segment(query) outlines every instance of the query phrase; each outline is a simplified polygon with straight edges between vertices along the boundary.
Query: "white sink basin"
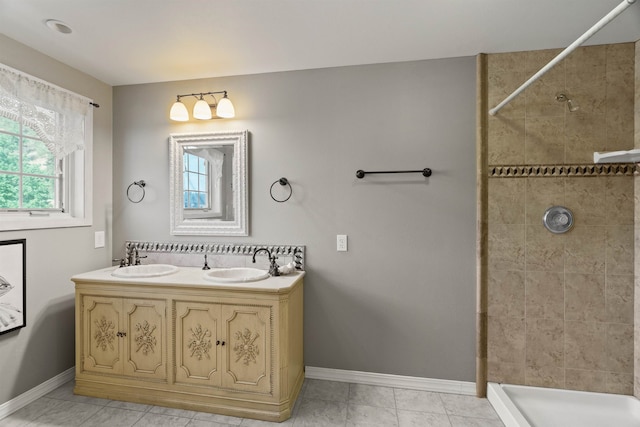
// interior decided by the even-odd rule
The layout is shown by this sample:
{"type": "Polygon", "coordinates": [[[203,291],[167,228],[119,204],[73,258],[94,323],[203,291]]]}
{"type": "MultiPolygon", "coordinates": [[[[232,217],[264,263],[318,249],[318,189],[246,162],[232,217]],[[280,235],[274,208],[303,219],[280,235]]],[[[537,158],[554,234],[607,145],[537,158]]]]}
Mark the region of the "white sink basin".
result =
{"type": "Polygon", "coordinates": [[[112,276],[124,278],[141,278],[162,276],[172,274],[178,272],[178,267],[166,264],[150,264],[146,265],[137,265],[118,268],[112,272],[112,276]]]}
{"type": "Polygon", "coordinates": [[[237,283],[257,281],[265,279],[269,277],[269,273],[266,271],[254,268],[226,268],[222,269],[211,270],[204,274],[204,279],[220,283],[237,283]]]}

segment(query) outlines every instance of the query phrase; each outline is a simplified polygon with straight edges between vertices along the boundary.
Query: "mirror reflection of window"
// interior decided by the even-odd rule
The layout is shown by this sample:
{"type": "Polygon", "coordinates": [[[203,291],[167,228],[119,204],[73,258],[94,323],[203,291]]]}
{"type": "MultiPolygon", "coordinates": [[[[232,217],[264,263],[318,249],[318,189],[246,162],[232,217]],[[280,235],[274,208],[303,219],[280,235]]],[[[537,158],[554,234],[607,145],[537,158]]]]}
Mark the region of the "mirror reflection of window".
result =
{"type": "Polygon", "coordinates": [[[185,152],[183,161],[184,167],[184,209],[209,209],[209,204],[208,184],[209,168],[208,162],[204,158],[185,152]]]}
{"type": "Polygon", "coordinates": [[[225,206],[223,202],[223,188],[222,184],[224,157],[224,153],[209,147],[185,147],[183,157],[183,206],[185,210],[185,216],[189,218],[217,218],[224,217],[225,206]]]}

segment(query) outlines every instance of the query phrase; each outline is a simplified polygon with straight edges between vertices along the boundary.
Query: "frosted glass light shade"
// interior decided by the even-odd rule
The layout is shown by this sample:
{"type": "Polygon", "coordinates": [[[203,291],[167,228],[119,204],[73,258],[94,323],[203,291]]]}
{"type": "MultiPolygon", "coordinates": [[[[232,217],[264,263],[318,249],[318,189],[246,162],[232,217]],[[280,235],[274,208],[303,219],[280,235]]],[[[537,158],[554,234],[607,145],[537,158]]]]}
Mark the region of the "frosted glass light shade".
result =
{"type": "Polygon", "coordinates": [[[170,112],[170,119],[176,121],[188,121],[189,117],[188,112],[186,106],[182,102],[176,101],[172,106],[170,112]]]}
{"type": "Polygon", "coordinates": [[[235,112],[234,107],[231,101],[226,96],[219,100],[216,110],[216,116],[223,118],[231,118],[235,117],[235,112]]]}
{"type": "Polygon", "coordinates": [[[212,118],[211,108],[205,100],[201,99],[195,103],[193,110],[193,118],[201,120],[208,120],[212,118]]]}

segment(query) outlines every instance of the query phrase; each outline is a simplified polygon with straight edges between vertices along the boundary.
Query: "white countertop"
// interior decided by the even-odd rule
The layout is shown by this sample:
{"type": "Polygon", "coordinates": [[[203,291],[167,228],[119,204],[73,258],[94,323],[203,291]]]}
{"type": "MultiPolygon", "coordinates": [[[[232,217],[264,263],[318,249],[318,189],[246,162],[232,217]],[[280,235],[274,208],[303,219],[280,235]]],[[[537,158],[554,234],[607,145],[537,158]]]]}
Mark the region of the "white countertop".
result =
{"type": "Polygon", "coordinates": [[[126,278],[113,276],[111,273],[119,267],[109,267],[75,275],[70,279],[77,284],[86,282],[109,283],[117,285],[133,284],[138,285],[175,286],[196,287],[200,288],[204,287],[229,290],[247,290],[269,292],[281,292],[289,289],[305,275],[305,271],[296,271],[283,276],[271,277],[258,281],[234,283],[218,283],[204,278],[205,271],[198,267],[178,267],[178,271],[172,274],[153,277],[132,277],[126,278]]]}

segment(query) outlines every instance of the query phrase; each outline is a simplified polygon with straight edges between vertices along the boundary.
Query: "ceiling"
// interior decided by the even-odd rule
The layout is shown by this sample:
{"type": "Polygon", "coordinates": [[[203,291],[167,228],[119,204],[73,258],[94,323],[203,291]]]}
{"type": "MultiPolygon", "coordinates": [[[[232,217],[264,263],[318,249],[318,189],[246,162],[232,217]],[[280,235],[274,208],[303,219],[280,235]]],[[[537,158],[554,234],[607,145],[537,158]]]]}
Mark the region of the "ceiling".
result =
{"type": "MultiPolygon", "coordinates": [[[[467,56],[478,54],[566,47],[619,4],[620,0],[269,0],[0,0],[0,31],[7,36],[114,86],[144,83],[365,64],[467,56]],[[61,20],[74,30],[70,35],[53,32],[43,22],[48,19],[61,20]]],[[[640,40],[640,1],[630,7],[585,44],[599,44],[635,41],[640,40]]]]}

